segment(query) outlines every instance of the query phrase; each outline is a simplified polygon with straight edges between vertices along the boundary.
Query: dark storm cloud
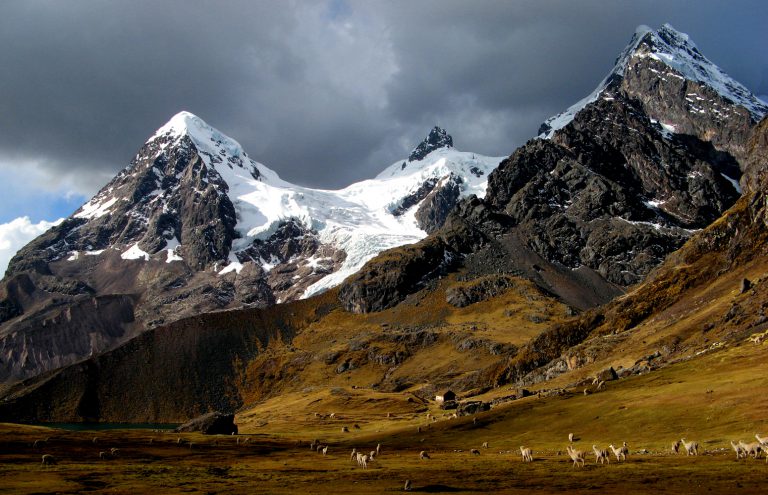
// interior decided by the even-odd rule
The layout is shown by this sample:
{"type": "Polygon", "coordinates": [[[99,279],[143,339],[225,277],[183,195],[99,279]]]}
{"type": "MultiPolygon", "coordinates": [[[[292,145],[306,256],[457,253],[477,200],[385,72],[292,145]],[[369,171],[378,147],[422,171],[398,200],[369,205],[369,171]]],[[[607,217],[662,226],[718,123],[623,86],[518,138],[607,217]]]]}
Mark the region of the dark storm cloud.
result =
{"type": "Polygon", "coordinates": [[[486,148],[463,146],[493,154],[509,154],[511,143],[520,144],[534,134],[539,123],[587,95],[611,68],[616,57],[640,23],[656,27],[666,22],[691,35],[706,55],[757,93],[765,90],[766,82],[758,67],[768,67],[768,60],[762,47],[766,40],[762,26],[768,19],[766,7],[761,2],[586,2],[517,2],[499,10],[499,2],[459,2],[417,3],[409,8],[383,8],[381,14],[390,17],[401,73],[389,89],[391,112],[397,121],[419,122],[422,126],[439,118],[453,133],[458,146],[462,146],[462,130],[477,126],[461,109],[472,109],[475,115],[501,114],[497,122],[503,129],[485,128],[495,138],[482,143],[486,148]],[[423,40],[423,30],[430,34],[423,40]]]}
{"type": "Polygon", "coordinates": [[[586,95],[602,78],[639,23],[658,27],[664,21],[691,35],[703,53],[759,95],[768,93],[764,27],[768,18],[763,2],[555,2],[443,1],[352,2],[154,1],[18,1],[3,2],[0,34],[0,165],[22,175],[24,164],[33,163],[52,177],[64,178],[81,192],[91,193],[127,163],[144,140],[178,110],[187,109],[239,141],[249,153],[294,183],[335,188],[371,176],[409,151],[436,122],[452,132],[457,148],[501,157],[535,134],[538,123],[586,95]]]}

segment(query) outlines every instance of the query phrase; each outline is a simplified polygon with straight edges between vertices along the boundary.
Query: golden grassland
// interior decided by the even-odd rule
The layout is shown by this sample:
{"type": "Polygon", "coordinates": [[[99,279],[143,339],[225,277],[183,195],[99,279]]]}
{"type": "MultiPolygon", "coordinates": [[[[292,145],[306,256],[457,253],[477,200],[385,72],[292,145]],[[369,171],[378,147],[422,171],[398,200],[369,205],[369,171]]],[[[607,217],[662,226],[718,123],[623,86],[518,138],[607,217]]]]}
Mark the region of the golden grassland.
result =
{"type": "MultiPolygon", "coordinates": [[[[511,288],[500,295],[459,309],[446,302],[446,289],[460,285],[455,274],[443,278],[432,288],[413,295],[397,306],[381,312],[365,314],[352,314],[329,304],[329,310],[301,327],[288,344],[279,341],[245,365],[241,390],[246,406],[262,402],[266,398],[311,388],[354,387],[371,388],[372,384],[401,380],[414,385],[449,383],[483,368],[500,358],[491,354],[486,344],[468,351],[460,350],[461,343],[468,339],[508,346],[520,346],[550,326],[567,320],[568,308],[554,298],[543,293],[530,281],[518,277],[511,288]],[[371,354],[391,356],[399,352],[406,356],[395,365],[372,362],[371,354]],[[413,342],[412,337],[420,332],[431,333],[435,337],[424,345],[413,342]],[[346,360],[353,364],[348,371],[337,373],[337,367],[346,360]]],[[[306,308],[297,306],[295,312],[300,315],[306,308]]]]}
{"type": "Polygon", "coordinates": [[[242,433],[235,437],[164,433],[141,430],[78,432],[6,424],[0,426],[0,493],[387,493],[401,490],[406,479],[411,479],[415,492],[458,493],[542,493],[610,491],[621,493],[688,493],[763,492],[768,466],[763,459],[737,459],[729,447],[729,440],[752,440],[755,433],[768,434],[768,363],[765,359],[765,346],[746,343],[708,353],[646,374],[608,383],[607,389],[588,396],[579,393],[543,398],[532,397],[501,405],[485,413],[451,419],[433,403],[425,403],[406,392],[387,394],[364,389],[332,388],[274,398],[237,417],[242,433]],[[596,466],[590,447],[628,442],[631,453],[627,461],[596,466]],[[349,460],[350,449],[371,450],[381,443],[383,452],[365,471],[349,460]],[[575,433],[575,446],[588,452],[586,468],[575,468],[564,454],[569,431],[575,433]],[[697,458],[671,454],[670,444],[681,437],[700,442],[703,451],[697,458]],[[518,449],[522,445],[533,447],[535,463],[521,463],[518,449]],[[309,442],[316,438],[330,447],[327,456],[309,450],[309,442]],[[45,452],[57,457],[58,465],[45,467],[39,461],[45,452]],[[113,447],[121,449],[117,457],[102,461],[98,454],[113,447]],[[419,451],[427,449],[432,459],[419,461],[419,451]],[[34,440],[50,438],[43,447],[33,448],[34,440]],[[427,419],[427,411],[438,420],[427,419]],[[480,455],[469,453],[475,447],[480,455]]]}

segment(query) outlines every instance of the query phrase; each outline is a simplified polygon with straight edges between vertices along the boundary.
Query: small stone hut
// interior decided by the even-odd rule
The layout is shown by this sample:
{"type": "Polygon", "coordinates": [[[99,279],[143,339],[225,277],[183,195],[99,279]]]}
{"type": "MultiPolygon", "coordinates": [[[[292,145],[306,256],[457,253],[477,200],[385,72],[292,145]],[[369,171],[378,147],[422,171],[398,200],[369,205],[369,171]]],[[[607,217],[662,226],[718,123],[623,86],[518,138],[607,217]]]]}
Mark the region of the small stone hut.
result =
{"type": "Polygon", "coordinates": [[[448,389],[438,393],[435,397],[435,401],[440,403],[448,401],[456,401],[456,394],[452,390],[448,389]]]}

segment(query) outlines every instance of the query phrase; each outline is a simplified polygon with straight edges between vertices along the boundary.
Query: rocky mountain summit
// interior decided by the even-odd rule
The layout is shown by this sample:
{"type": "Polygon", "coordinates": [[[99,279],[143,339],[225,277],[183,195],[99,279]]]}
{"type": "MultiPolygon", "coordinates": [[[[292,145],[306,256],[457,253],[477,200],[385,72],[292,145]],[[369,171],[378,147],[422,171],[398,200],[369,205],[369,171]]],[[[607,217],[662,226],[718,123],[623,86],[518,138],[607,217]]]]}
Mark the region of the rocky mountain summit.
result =
{"type": "Polygon", "coordinates": [[[655,31],[641,26],[617,60],[615,67],[591,95],[544,123],[541,136],[518,149],[489,175],[487,197],[464,199],[450,214],[442,228],[415,247],[384,254],[345,282],[340,292],[343,305],[351,311],[368,312],[390,307],[440,274],[464,268],[475,274],[500,273],[522,274],[536,281],[541,287],[577,307],[608,301],[619,289],[639,282],[696,231],[716,220],[742,194],[739,182],[746,164],[744,151],[752,128],[768,107],[699,53],[688,37],[666,25],[655,31]],[[579,300],[564,279],[583,286],[595,296],[579,300]],[[574,279],[588,274],[589,282],[574,279]],[[422,260],[415,266],[409,258],[422,260]]]}
{"type": "Polygon", "coordinates": [[[423,159],[431,152],[441,148],[453,148],[453,139],[445,130],[438,126],[435,126],[428,135],[417,147],[413,149],[408,158],[409,162],[424,160],[423,159]]]}
{"type": "Polygon", "coordinates": [[[452,139],[443,129],[432,129],[420,160],[403,169],[398,161],[377,177],[336,191],[309,189],[282,181],[274,171],[251,159],[239,144],[189,112],[181,112],[164,125],[142,146],[129,165],[74,214],[20,250],[11,262],[0,290],[0,381],[21,378],[104,351],[149,328],[202,312],[235,307],[264,307],[316,294],[334,286],[382,250],[417,241],[442,225],[448,212],[462,196],[484,193],[487,177],[501,159],[453,150],[452,139]],[[75,316],[84,304],[93,310],[86,325],[75,316]]]}

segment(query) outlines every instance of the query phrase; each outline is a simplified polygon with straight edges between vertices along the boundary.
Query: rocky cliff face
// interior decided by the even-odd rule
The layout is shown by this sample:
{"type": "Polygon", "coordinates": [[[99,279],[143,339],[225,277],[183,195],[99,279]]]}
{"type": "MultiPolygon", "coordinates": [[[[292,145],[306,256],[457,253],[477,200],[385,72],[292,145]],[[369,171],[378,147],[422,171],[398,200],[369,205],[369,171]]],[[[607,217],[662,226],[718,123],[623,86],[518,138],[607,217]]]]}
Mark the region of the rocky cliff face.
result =
{"type": "Polygon", "coordinates": [[[738,163],[728,154],[713,149],[712,145],[692,137],[669,134],[645,115],[636,101],[621,93],[608,94],[581,110],[570,124],[556,132],[550,141],[534,141],[521,148],[490,175],[487,202],[493,207],[511,216],[529,247],[551,260],[572,268],[584,265],[595,270],[611,282],[625,286],[638,282],[670,252],[678,248],[690,235],[692,230],[702,228],[714,220],[735,201],[739,194],[733,182],[740,176],[738,163]]]}
{"type": "Polygon", "coordinates": [[[595,361],[616,360],[623,347],[635,346],[634,355],[641,358],[634,367],[645,370],[736,343],[749,345],[748,336],[768,332],[768,287],[765,276],[768,251],[768,156],[768,118],[764,118],[753,130],[748,142],[745,161],[749,166],[745,183],[750,185],[736,203],[713,223],[698,232],[678,250],[668,256],[662,265],[626,296],[547,331],[523,347],[517,356],[502,364],[488,378],[496,385],[527,380],[534,383],[595,361]],[[675,318],[658,317],[663,314],[674,314],[675,318]],[[653,337],[648,337],[649,327],[653,337]]]}
{"type": "MultiPolygon", "coordinates": [[[[746,163],[747,138],[756,121],[768,107],[703,57],[685,35],[666,25],[657,31],[639,29],[611,72],[590,96],[546,122],[542,129],[544,139],[531,140],[498,166],[490,175],[485,200],[463,200],[430,242],[444,247],[436,252],[452,259],[454,265],[479,275],[496,272],[530,276],[543,288],[578,306],[571,285],[579,275],[589,274],[589,281],[581,280],[593,293],[592,303],[606,302],[619,288],[638,283],[694,233],[719,217],[740,196],[739,180],[746,163]],[[542,274],[560,273],[556,279],[545,280],[542,274]],[[455,239],[464,236],[463,247],[457,249],[455,239]],[[533,269],[525,263],[535,263],[540,269],[533,269]]],[[[398,298],[383,302],[374,280],[365,270],[380,273],[381,267],[374,259],[368,267],[346,281],[339,292],[344,306],[353,311],[375,311],[398,303],[398,298]]],[[[398,292],[408,292],[424,285],[433,272],[422,270],[418,283],[407,289],[398,277],[398,292]]],[[[387,255],[387,259],[407,254],[403,251],[387,255]]]]}

